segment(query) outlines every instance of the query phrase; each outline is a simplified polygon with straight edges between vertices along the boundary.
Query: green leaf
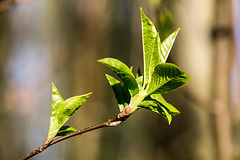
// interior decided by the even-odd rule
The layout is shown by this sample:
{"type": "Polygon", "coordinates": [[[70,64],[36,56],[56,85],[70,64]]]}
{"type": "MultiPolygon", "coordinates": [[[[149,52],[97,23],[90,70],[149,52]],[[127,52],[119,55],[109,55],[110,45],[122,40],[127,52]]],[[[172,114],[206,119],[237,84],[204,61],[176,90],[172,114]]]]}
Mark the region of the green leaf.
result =
{"type": "Polygon", "coordinates": [[[167,120],[169,124],[170,124],[172,120],[172,116],[164,106],[158,105],[160,104],[156,102],[151,100],[145,100],[138,105],[139,108],[143,108],[148,109],[161,115],[167,120]]]}
{"type": "Polygon", "coordinates": [[[64,101],[61,95],[55,85],[52,83],[52,112],[54,112],[59,105],[64,101]]]}
{"type": "Polygon", "coordinates": [[[180,113],[176,108],[167,102],[165,100],[162,96],[161,94],[153,94],[147,97],[139,104],[138,105],[139,108],[145,108],[162,115],[168,122],[170,124],[172,120],[172,117],[180,113]]]}
{"type": "Polygon", "coordinates": [[[141,76],[137,78],[136,79],[138,86],[139,90],[142,90],[143,88],[143,76],[141,76]]]}
{"type": "Polygon", "coordinates": [[[136,76],[136,80],[138,85],[139,90],[141,90],[143,87],[143,76],[141,72],[141,70],[142,69],[138,68],[136,76]]]}
{"type": "Polygon", "coordinates": [[[76,129],[70,126],[62,126],[59,130],[56,136],[64,136],[77,131],[76,129]]]}
{"type": "MultiPolygon", "coordinates": [[[[156,40],[156,38],[158,34],[153,23],[151,21],[144,13],[142,9],[140,9],[141,11],[141,15],[142,33],[142,38],[143,48],[144,66],[144,86],[148,83],[150,78],[149,73],[149,67],[151,62],[152,56],[153,51],[156,40]]],[[[160,41],[160,38],[159,39],[160,41]]]]}
{"type": "Polygon", "coordinates": [[[149,96],[163,107],[167,109],[172,116],[174,116],[180,114],[180,112],[173,106],[167,102],[165,100],[162,96],[161,94],[153,94],[149,96]]]}
{"type": "Polygon", "coordinates": [[[180,68],[173,64],[169,63],[163,63],[165,64],[160,64],[155,67],[152,77],[152,79],[147,89],[146,88],[147,95],[160,93],[160,94],[169,92],[177,89],[185,85],[189,82],[190,78],[188,75],[183,72],[180,68]]]}
{"type": "Polygon", "coordinates": [[[144,13],[142,9],[140,9],[141,13],[142,35],[143,54],[144,60],[144,73],[143,77],[139,68],[135,78],[132,72],[132,67],[130,68],[120,61],[112,58],[107,58],[99,60],[99,62],[105,65],[115,72],[119,78],[123,81],[124,85],[123,87],[120,82],[114,78],[110,76],[106,75],[109,82],[113,89],[121,111],[128,105],[131,109],[131,113],[135,112],[139,107],[146,108],[158,113],[164,116],[170,124],[172,116],[176,115],[180,113],[177,109],[170,104],[165,101],[161,94],[169,92],[181,87],[185,85],[190,81],[190,77],[174,64],[165,63],[167,59],[177,35],[180,29],[178,29],[174,32],[161,43],[160,37],[154,25],[151,21],[144,13]],[[125,86],[128,88],[129,92],[125,92],[125,86]],[[128,102],[130,97],[130,103],[128,102]]]}
{"type": "Polygon", "coordinates": [[[119,81],[109,75],[106,74],[106,76],[113,90],[119,106],[119,107],[121,113],[128,104],[129,104],[131,96],[130,95],[129,91],[123,86],[121,84],[119,81]]]}
{"type": "Polygon", "coordinates": [[[50,124],[49,131],[47,139],[49,142],[56,136],[59,130],[68,120],[75,112],[86,100],[92,93],[89,93],[84,95],[72,97],[64,101],[63,100],[59,92],[55,86],[56,85],[52,84],[52,110],[50,120],[50,124]]]}
{"type": "Polygon", "coordinates": [[[142,91],[136,95],[133,97],[132,96],[130,102],[129,107],[133,107],[133,108],[138,106],[147,96],[146,92],[142,91]]]}
{"type": "Polygon", "coordinates": [[[129,91],[131,95],[132,96],[136,95],[139,92],[138,85],[132,72],[132,69],[131,69],[126,65],[122,62],[116,59],[112,58],[105,58],[97,61],[99,62],[110,68],[113,72],[117,74],[118,77],[122,80],[129,90],[129,91]]]}
{"type": "Polygon", "coordinates": [[[165,63],[167,59],[173,45],[177,35],[180,29],[179,27],[175,32],[174,32],[161,43],[160,52],[160,63],[165,63]]]}
{"type": "Polygon", "coordinates": [[[161,43],[160,40],[159,35],[157,35],[155,40],[155,44],[153,50],[153,51],[149,58],[150,58],[149,67],[148,74],[149,72],[148,78],[149,76],[149,80],[148,84],[151,80],[152,74],[155,68],[160,62],[160,53],[159,55],[160,51],[160,47],[161,43]]]}

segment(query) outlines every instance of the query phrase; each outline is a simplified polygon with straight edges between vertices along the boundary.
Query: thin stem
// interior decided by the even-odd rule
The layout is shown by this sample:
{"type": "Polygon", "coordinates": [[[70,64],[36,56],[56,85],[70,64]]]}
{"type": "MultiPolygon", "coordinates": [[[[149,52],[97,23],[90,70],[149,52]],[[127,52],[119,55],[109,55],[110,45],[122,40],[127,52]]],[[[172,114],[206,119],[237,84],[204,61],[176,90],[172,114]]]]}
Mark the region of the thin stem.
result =
{"type": "Polygon", "coordinates": [[[54,140],[49,143],[44,142],[44,144],[42,146],[28,154],[20,159],[21,160],[26,160],[40,153],[49,147],[59,142],[75,136],[98,129],[106,127],[115,127],[117,126],[127,119],[130,115],[131,114],[127,114],[123,111],[116,116],[106,121],[83,129],[72,133],[58,138],[54,140]]]}

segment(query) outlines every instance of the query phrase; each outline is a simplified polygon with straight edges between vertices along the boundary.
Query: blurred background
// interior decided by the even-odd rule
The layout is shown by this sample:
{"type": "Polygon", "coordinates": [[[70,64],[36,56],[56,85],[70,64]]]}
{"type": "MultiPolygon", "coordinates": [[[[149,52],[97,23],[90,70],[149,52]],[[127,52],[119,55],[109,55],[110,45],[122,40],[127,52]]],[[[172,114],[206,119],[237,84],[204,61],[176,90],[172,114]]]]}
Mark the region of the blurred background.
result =
{"type": "Polygon", "coordinates": [[[105,77],[105,73],[114,75],[109,69],[97,62],[97,60],[106,57],[114,57],[133,67],[134,73],[138,67],[143,67],[141,39],[140,6],[153,22],[160,33],[162,40],[178,28],[181,28],[170,55],[168,62],[175,63],[193,78],[188,85],[176,91],[164,95],[168,102],[172,104],[180,110],[181,114],[173,118],[171,126],[159,115],[144,109],[139,110],[121,125],[115,128],[100,129],[59,143],[31,159],[40,160],[46,159],[71,160],[210,160],[240,160],[240,0],[234,0],[127,0],[60,0],[56,1],[42,0],[0,0],[0,126],[0,160],[17,159],[41,146],[47,136],[51,106],[51,83],[55,84],[65,99],[90,92],[95,92],[73,116],[68,123],[76,129],[84,128],[106,120],[118,114],[118,107],[112,91],[105,77]]]}

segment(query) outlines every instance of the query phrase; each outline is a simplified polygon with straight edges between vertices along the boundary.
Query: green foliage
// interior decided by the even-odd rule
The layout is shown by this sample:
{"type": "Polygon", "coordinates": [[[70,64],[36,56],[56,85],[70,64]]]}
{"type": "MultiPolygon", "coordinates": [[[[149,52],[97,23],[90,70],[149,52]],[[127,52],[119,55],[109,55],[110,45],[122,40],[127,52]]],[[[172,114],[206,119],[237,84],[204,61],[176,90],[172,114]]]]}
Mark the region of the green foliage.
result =
{"type": "Polygon", "coordinates": [[[180,68],[173,64],[167,63],[163,63],[165,64],[160,64],[156,66],[152,75],[152,78],[148,85],[146,89],[147,95],[159,93],[161,94],[163,93],[167,93],[177,89],[183,86],[189,82],[189,76],[184,73],[180,68]]]}
{"type": "Polygon", "coordinates": [[[156,50],[159,50],[160,37],[159,37],[154,25],[151,21],[144,13],[141,8],[141,15],[142,33],[143,52],[144,64],[144,87],[149,81],[151,76],[151,72],[154,68],[155,67],[154,65],[158,64],[159,56],[161,55],[157,54],[151,54],[154,52],[159,52],[156,50]]]}
{"type": "MultiPolygon", "coordinates": [[[[139,68],[135,77],[132,71],[132,67],[130,68],[122,62],[113,58],[105,58],[98,61],[112,70],[123,83],[111,76],[106,74],[106,76],[112,88],[118,103],[120,111],[121,113],[128,105],[131,109],[130,113],[134,112],[139,108],[145,108],[162,115],[169,123],[172,121],[172,117],[180,113],[175,107],[165,101],[161,94],[170,92],[179,88],[189,83],[190,77],[181,70],[180,68],[173,64],[165,63],[179,31],[179,28],[169,36],[162,42],[161,42],[159,34],[154,25],[141,9],[142,35],[143,54],[144,62],[144,73],[142,74],[139,68]]],[[[87,99],[92,94],[90,93],[79,96],[72,97],[64,101],[57,88],[52,83],[52,108],[49,131],[46,141],[49,142],[56,136],[62,136],[76,131],[77,130],[69,126],[63,126],[75,112],[87,99]]]]}
{"type": "Polygon", "coordinates": [[[124,110],[125,107],[129,104],[131,96],[130,95],[126,87],[122,86],[120,82],[116,79],[112,77],[111,76],[106,74],[106,76],[113,90],[119,106],[120,112],[124,110]]]}
{"type": "Polygon", "coordinates": [[[51,145],[61,141],[62,140],[93,130],[104,127],[112,127],[120,124],[131,114],[140,108],[145,108],[161,115],[168,121],[169,125],[172,121],[172,117],[180,113],[174,106],[165,101],[161,94],[168,93],[186,85],[190,81],[190,77],[181,70],[180,68],[173,64],[169,63],[165,63],[168,57],[177,35],[180,29],[178,29],[169,36],[163,41],[161,42],[160,36],[151,20],[145,15],[142,9],[141,10],[142,38],[144,68],[143,75],[139,67],[135,77],[132,71],[133,66],[129,68],[125,63],[113,58],[106,58],[97,60],[112,70],[123,83],[111,76],[106,74],[106,77],[109,83],[112,88],[119,107],[120,113],[116,116],[104,122],[78,131],[72,127],[65,124],[69,119],[82,105],[89,97],[92,93],[72,97],[66,100],[63,99],[60,93],[54,84],[52,84],[52,107],[48,135],[42,146],[24,157],[23,159],[29,158],[41,152],[51,145]],[[58,139],[52,140],[57,136],[65,136],[58,139]]]}
{"type": "Polygon", "coordinates": [[[161,56],[160,56],[162,61],[161,62],[161,63],[165,63],[167,59],[171,49],[173,45],[177,35],[180,29],[179,27],[178,29],[169,36],[162,42],[160,50],[161,50],[160,52],[161,56]]]}
{"type": "Polygon", "coordinates": [[[65,135],[78,131],[76,129],[70,126],[65,126],[65,125],[61,127],[58,132],[56,136],[65,136],[65,135]]]}
{"type": "Polygon", "coordinates": [[[113,90],[119,106],[120,111],[123,111],[126,106],[130,106],[132,114],[138,108],[145,108],[153,111],[162,115],[170,124],[172,120],[172,117],[180,113],[177,109],[170,104],[165,101],[161,94],[170,92],[175,90],[185,85],[189,82],[190,78],[188,75],[183,72],[180,68],[173,64],[165,63],[167,59],[177,35],[180,29],[178,29],[169,36],[162,42],[161,41],[158,33],[155,27],[151,21],[144,13],[141,8],[142,35],[142,39],[144,64],[144,73],[143,77],[139,68],[135,78],[131,68],[130,68],[122,62],[113,58],[105,58],[98,61],[111,69],[122,81],[124,85],[123,85],[116,79],[106,74],[106,76],[113,90]]]}
{"type": "Polygon", "coordinates": [[[162,96],[161,94],[152,94],[146,98],[145,99],[145,100],[138,105],[138,107],[143,108],[145,108],[153,111],[157,113],[162,115],[169,123],[170,124],[172,120],[172,117],[180,113],[176,108],[167,102],[165,100],[162,96]]]}
{"type": "Polygon", "coordinates": [[[67,134],[75,131],[75,129],[71,127],[63,127],[63,126],[75,112],[86,100],[92,93],[89,93],[84,95],[72,97],[64,101],[61,95],[58,90],[55,86],[56,85],[52,84],[52,108],[50,120],[50,125],[47,140],[48,141],[50,142],[56,135],[65,135],[67,134]]]}
{"type": "Polygon", "coordinates": [[[131,95],[132,96],[136,95],[138,92],[139,91],[137,82],[132,72],[132,69],[131,69],[126,65],[122,62],[116,59],[112,58],[105,58],[97,61],[105,65],[111,69],[112,71],[116,73],[118,77],[122,80],[129,90],[129,91],[131,95]]]}

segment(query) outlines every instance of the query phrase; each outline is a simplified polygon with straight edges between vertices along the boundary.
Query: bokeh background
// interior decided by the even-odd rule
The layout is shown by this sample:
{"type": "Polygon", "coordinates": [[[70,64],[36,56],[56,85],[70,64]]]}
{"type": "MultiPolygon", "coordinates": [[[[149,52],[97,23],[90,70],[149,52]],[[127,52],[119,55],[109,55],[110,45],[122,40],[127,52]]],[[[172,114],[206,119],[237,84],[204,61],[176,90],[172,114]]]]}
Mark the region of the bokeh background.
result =
{"type": "Polygon", "coordinates": [[[180,110],[181,114],[175,117],[170,125],[159,115],[144,109],[139,110],[121,125],[115,128],[100,129],[56,144],[32,159],[39,160],[49,159],[66,160],[223,160],[240,160],[240,0],[112,0],[59,0],[55,1],[45,0],[0,0],[0,7],[0,148],[0,160],[17,159],[42,145],[47,135],[51,108],[51,82],[55,84],[65,99],[75,95],[84,94],[90,92],[95,92],[74,115],[67,124],[79,129],[107,120],[118,113],[118,107],[112,91],[105,77],[105,73],[113,75],[111,71],[96,61],[105,57],[113,57],[122,61],[130,66],[134,66],[134,73],[138,67],[143,67],[141,39],[140,7],[142,7],[147,16],[153,21],[160,33],[162,40],[179,27],[181,27],[168,61],[176,64],[192,77],[190,83],[181,89],[164,95],[166,99],[180,110]]]}

